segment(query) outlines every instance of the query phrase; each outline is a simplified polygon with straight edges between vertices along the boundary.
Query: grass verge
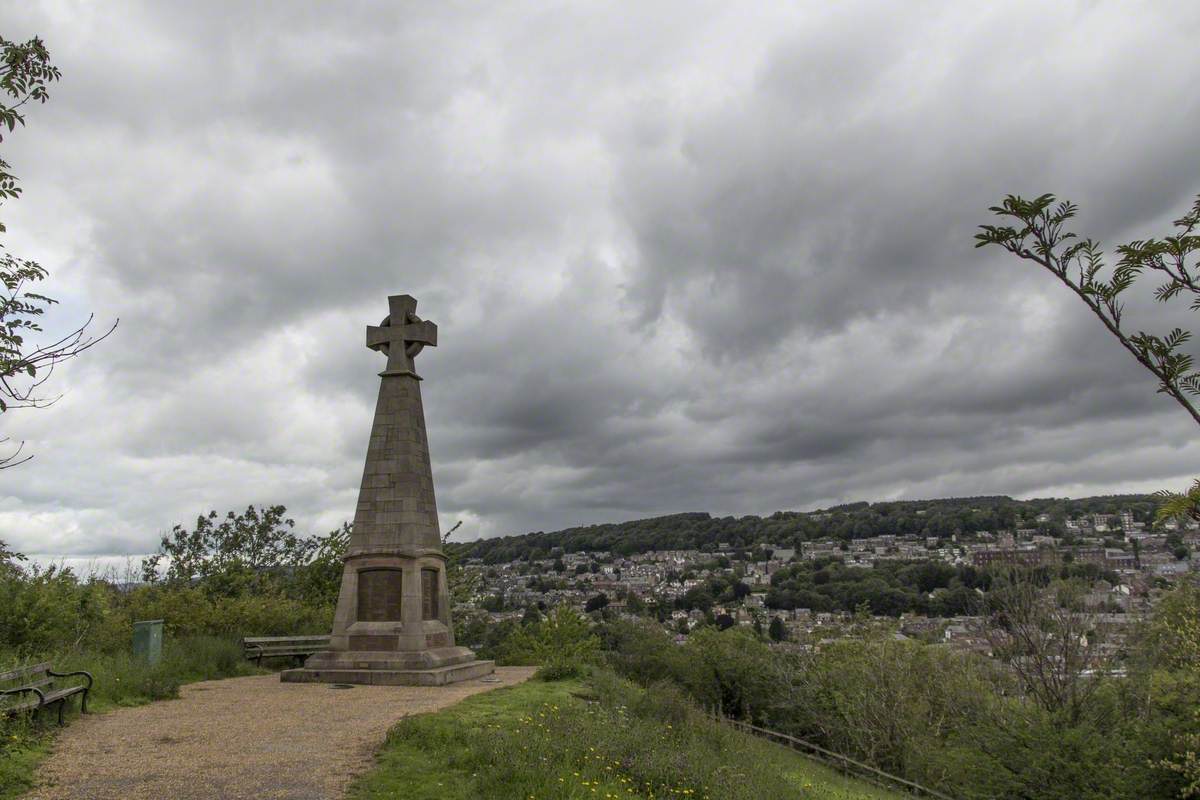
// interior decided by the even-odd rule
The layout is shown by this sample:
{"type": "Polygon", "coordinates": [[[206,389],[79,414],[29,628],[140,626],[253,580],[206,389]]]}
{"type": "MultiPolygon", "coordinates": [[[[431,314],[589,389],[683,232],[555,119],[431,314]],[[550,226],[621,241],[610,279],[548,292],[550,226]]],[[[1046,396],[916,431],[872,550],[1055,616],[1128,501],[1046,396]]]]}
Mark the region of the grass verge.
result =
{"type": "MultiPolygon", "coordinates": [[[[197,681],[254,674],[261,672],[243,658],[242,651],[236,642],[214,637],[191,637],[165,642],[163,660],[153,667],[127,653],[100,654],[86,653],[48,659],[57,671],[85,670],[93,674],[94,682],[89,697],[89,712],[101,712],[115,708],[140,705],[157,700],[177,697],[181,685],[197,681]]],[[[37,765],[48,753],[56,727],[57,712],[44,712],[40,720],[0,717],[0,800],[15,798],[31,787],[37,765]]],[[[70,717],[77,716],[80,701],[75,697],[69,701],[70,717]]],[[[13,660],[0,658],[0,672],[16,666],[13,660]]]]}
{"type": "Polygon", "coordinates": [[[514,799],[671,798],[753,800],[896,800],[902,796],[845,777],[804,757],[708,720],[669,684],[642,689],[599,670],[584,681],[533,682],[472,697],[446,711],[404,719],[390,731],[375,769],[356,782],[349,796],[355,800],[390,798],[445,800],[476,798],[514,799]]]}

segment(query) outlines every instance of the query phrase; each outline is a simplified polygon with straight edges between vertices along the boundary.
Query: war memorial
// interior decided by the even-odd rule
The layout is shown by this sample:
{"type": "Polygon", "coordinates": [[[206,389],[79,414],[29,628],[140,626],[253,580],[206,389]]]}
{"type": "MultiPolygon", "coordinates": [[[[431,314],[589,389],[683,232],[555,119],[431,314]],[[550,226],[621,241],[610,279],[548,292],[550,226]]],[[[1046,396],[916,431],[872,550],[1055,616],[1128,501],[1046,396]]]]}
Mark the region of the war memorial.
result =
{"type": "Polygon", "coordinates": [[[494,662],[477,660],[471,649],[455,645],[444,554],[442,550],[420,386],[414,360],[424,347],[437,345],[437,326],[416,316],[417,301],[409,295],[389,296],[389,314],[380,325],[367,327],[366,346],[386,355],[353,524],[330,641],[330,649],[310,656],[303,667],[282,672],[281,681],[395,685],[442,685],[480,677],[494,672],[494,662]]]}

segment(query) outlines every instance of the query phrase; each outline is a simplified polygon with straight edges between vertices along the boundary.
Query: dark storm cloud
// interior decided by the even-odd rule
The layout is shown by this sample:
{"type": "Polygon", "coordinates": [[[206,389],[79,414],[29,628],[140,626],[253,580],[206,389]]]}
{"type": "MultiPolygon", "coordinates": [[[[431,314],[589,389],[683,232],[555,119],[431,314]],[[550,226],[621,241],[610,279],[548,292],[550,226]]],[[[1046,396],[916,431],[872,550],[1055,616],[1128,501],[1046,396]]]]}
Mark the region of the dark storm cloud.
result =
{"type": "MultiPolygon", "coordinates": [[[[9,14],[6,37],[44,36],[65,78],[4,146],[28,193],[5,209],[12,250],[46,262],[64,311],[122,317],[118,335],[55,378],[67,396],[50,410],[5,418],[6,431],[28,440],[38,459],[5,477],[0,537],[31,553],[86,559],[152,550],[160,532],[207,509],[284,502],[308,531],[332,528],[352,512],[380,361],[362,346],[363,327],[383,317],[388,293],[410,292],[440,328],[440,345],[419,358],[440,509],[468,535],[492,535],[684,510],[753,514],[858,499],[1001,493],[1039,495],[1157,488],[1186,481],[1198,460],[1190,422],[1051,275],[995,252],[973,250],[972,233],[1003,194],[1055,191],[1082,205],[1078,230],[1110,244],[1164,232],[1200,189],[1194,146],[1200,103],[1192,89],[1200,8],[1127,9],[1120,4],[922,4],[702,5],[507,7],[258,4],[132,3],[61,12],[31,3],[9,14]]],[[[1188,324],[1188,312],[1131,302],[1133,325],[1188,324]]]]}

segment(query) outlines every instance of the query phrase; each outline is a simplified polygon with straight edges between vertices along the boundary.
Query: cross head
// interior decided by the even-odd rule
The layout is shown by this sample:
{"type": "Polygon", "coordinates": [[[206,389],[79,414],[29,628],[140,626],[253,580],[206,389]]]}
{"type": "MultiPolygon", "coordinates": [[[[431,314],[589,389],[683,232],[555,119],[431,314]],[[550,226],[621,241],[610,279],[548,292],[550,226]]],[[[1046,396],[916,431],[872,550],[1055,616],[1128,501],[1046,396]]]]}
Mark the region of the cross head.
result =
{"type": "Polygon", "coordinates": [[[421,320],[415,313],[417,303],[416,299],[408,295],[389,296],[389,315],[377,326],[368,326],[366,336],[366,347],[383,352],[388,358],[387,367],[383,375],[401,375],[406,374],[419,378],[415,372],[413,360],[426,345],[437,346],[437,326],[431,322],[421,320]]]}

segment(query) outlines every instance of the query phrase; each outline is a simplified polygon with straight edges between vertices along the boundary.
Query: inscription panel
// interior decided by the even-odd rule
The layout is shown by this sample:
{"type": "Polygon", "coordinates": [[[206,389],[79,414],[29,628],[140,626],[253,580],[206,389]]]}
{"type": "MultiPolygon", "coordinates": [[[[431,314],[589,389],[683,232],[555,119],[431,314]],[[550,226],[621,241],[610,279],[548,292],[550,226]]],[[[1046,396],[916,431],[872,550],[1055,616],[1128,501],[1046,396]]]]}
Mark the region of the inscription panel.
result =
{"type": "Polygon", "coordinates": [[[358,621],[401,621],[402,571],[398,569],[386,568],[362,569],[358,574],[358,621]]]}
{"type": "Polygon", "coordinates": [[[438,620],[438,569],[421,569],[422,600],[422,620],[438,620]]]}

